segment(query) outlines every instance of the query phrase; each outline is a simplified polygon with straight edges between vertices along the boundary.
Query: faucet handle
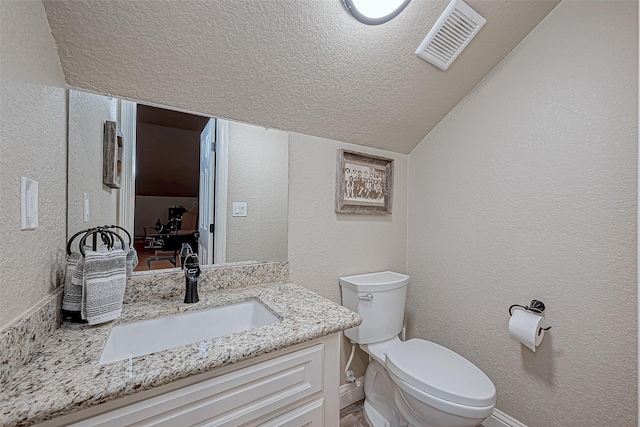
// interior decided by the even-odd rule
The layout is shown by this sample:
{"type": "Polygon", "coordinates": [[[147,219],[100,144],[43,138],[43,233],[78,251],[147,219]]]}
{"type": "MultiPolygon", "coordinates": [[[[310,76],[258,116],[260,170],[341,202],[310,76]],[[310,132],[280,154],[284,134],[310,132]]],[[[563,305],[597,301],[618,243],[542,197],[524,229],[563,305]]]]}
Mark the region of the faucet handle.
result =
{"type": "Polygon", "coordinates": [[[184,263],[184,269],[186,277],[190,279],[196,279],[200,276],[201,272],[199,265],[199,260],[197,254],[190,254],[185,257],[184,263]]]}
{"type": "Polygon", "coordinates": [[[198,291],[197,289],[198,279],[201,273],[199,265],[199,260],[196,254],[190,254],[185,258],[184,269],[186,282],[185,303],[195,303],[199,301],[198,291]]]}

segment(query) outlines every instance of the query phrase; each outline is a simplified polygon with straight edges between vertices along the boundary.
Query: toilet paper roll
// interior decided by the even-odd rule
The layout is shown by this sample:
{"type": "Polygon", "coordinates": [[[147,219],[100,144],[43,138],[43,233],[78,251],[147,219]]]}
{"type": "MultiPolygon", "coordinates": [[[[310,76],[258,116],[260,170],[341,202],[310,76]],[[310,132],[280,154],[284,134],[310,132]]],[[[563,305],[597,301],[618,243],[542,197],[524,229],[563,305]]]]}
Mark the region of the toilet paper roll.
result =
{"type": "Polygon", "coordinates": [[[535,352],[535,348],[541,343],[545,331],[540,329],[545,327],[544,317],[525,310],[514,310],[509,323],[509,333],[523,344],[535,352]]]}

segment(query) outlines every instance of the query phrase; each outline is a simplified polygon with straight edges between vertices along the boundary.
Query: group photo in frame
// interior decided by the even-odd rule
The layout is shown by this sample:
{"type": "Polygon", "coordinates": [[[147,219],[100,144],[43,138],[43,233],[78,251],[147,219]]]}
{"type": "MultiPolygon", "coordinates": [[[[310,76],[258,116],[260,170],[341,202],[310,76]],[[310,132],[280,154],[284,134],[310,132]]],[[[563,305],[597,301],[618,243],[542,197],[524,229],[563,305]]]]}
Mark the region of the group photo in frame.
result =
{"type": "Polygon", "coordinates": [[[377,156],[340,149],[337,153],[336,198],[336,205],[335,212],[340,213],[365,214],[380,214],[384,215],[391,214],[392,206],[393,182],[393,160],[377,156]]]}

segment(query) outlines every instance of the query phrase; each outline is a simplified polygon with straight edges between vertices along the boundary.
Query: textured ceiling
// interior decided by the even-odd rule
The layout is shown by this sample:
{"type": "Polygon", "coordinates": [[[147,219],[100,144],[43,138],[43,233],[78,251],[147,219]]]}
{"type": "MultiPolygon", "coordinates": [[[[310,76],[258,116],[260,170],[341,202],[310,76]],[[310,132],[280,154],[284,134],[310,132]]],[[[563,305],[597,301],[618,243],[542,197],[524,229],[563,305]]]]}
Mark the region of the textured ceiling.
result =
{"type": "Polygon", "coordinates": [[[468,0],[469,4],[488,20],[487,24],[447,71],[441,71],[413,54],[446,6],[446,1],[413,0],[397,18],[383,25],[367,26],[350,17],[337,0],[191,0],[187,1],[169,0],[43,0],[68,84],[80,88],[250,123],[404,153],[408,152],[554,8],[558,1],[531,0],[509,1],[468,0]]]}

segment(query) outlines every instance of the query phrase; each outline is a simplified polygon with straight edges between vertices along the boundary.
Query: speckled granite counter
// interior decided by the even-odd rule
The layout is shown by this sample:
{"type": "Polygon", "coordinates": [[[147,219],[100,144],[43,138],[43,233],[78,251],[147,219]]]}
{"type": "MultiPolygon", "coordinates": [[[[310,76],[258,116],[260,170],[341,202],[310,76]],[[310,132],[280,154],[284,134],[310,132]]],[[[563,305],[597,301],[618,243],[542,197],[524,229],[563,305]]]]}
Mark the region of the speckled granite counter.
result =
{"type": "Polygon", "coordinates": [[[114,322],[96,327],[64,323],[45,344],[43,349],[13,375],[3,387],[0,403],[0,425],[13,426],[30,425],[190,376],[334,333],[358,325],[361,319],[354,313],[304,288],[289,284],[268,284],[200,293],[200,303],[186,305],[179,296],[133,302],[124,306],[122,316],[114,322]],[[129,360],[97,366],[102,350],[111,329],[114,325],[182,312],[241,302],[251,299],[259,299],[283,320],[279,323],[171,349],[129,360]]]}

